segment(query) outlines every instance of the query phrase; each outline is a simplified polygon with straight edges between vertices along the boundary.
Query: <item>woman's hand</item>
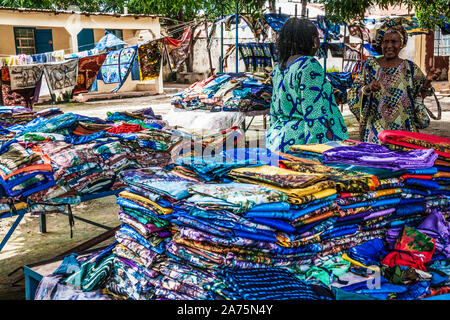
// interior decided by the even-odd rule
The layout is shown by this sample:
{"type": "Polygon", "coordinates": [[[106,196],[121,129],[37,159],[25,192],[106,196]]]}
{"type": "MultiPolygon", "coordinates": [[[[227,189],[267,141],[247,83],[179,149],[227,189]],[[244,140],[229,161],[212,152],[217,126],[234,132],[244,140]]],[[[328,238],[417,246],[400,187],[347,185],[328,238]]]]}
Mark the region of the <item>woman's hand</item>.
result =
{"type": "Polygon", "coordinates": [[[441,74],[441,69],[437,68],[431,68],[429,72],[426,77],[426,80],[430,81],[430,82],[435,80],[439,78],[441,74]]]}
{"type": "Polygon", "coordinates": [[[381,85],[379,81],[375,80],[374,80],[365,87],[365,91],[368,93],[375,92],[377,92],[381,90],[381,85]]]}

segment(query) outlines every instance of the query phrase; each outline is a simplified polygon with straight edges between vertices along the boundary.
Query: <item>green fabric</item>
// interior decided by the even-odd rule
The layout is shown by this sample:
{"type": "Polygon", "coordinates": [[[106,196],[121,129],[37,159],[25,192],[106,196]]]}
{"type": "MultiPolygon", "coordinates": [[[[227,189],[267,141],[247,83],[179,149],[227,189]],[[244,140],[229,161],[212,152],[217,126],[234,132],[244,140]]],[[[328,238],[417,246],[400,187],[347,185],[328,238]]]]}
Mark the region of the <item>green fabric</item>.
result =
{"type": "Polygon", "coordinates": [[[299,267],[295,266],[293,270],[292,270],[300,280],[308,280],[314,278],[326,285],[329,286],[336,276],[338,278],[347,272],[350,267],[351,263],[338,255],[333,257],[326,257],[324,260],[315,262],[315,265],[307,269],[306,272],[299,267]]]}
{"type": "Polygon", "coordinates": [[[91,262],[93,261],[89,260],[82,264],[79,271],[73,274],[66,279],[64,283],[71,285],[77,289],[81,289],[83,291],[90,291],[98,289],[103,288],[106,282],[110,275],[114,263],[115,255],[111,254],[104,257],[97,261],[91,262]]]}
{"type": "Polygon", "coordinates": [[[284,152],[289,151],[289,146],[316,143],[348,139],[348,134],[344,120],[335,100],[332,87],[326,78],[323,68],[315,58],[308,56],[302,56],[283,70],[277,64],[273,73],[273,91],[270,110],[270,125],[267,131],[267,145],[269,149],[284,152]]]}
{"type": "Polygon", "coordinates": [[[336,300],[380,300],[378,299],[368,295],[360,294],[346,291],[342,289],[335,287],[332,286],[331,288],[336,300]]]}

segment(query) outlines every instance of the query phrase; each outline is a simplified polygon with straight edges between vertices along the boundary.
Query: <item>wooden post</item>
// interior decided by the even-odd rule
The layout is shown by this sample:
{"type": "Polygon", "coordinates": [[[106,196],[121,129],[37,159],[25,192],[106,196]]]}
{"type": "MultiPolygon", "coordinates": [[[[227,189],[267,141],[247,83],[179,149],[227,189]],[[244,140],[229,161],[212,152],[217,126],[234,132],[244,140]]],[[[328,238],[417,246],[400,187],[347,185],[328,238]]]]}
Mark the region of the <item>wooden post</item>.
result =
{"type": "MultiPolygon", "coordinates": [[[[207,45],[208,56],[210,69],[210,73],[209,76],[210,76],[214,74],[214,70],[212,64],[211,51],[209,47],[207,45]]],[[[205,18],[204,24],[205,26],[205,32],[207,40],[206,43],[208,43],[208,29],[206,17],[205,18]]]]}

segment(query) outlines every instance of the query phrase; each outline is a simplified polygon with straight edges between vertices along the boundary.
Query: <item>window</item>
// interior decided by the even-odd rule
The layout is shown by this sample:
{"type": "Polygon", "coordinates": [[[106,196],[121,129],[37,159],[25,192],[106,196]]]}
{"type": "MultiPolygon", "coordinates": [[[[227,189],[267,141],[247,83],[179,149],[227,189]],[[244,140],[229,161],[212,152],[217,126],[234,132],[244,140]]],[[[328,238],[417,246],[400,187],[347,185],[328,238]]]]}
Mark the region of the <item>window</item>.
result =
{"type": "MultiPolygon", "coordinates": [[[[123,30],[119,29],[106,29],[105,31],[105,35],[108,32],[113,34],[120,39],[123,40],[123,30]]],[[[117,46],[109,48],[109,50],[116,50],[120,49],[124,47],[123,45],[119,45],[121,46],[117,46]]]]}
{"type": "Polygon", "coordinates": [[[14,28],[16,47],[16,54],[26,54],[31,55],[36,53],[35,46],[34,28],[14,28]]]}
{"type": "Polygon", "coordinates": [[[450,56],[450,34],[444,35],[439,27],[435,30],[434,47],[434,55],[437,56],[450,56]]]}

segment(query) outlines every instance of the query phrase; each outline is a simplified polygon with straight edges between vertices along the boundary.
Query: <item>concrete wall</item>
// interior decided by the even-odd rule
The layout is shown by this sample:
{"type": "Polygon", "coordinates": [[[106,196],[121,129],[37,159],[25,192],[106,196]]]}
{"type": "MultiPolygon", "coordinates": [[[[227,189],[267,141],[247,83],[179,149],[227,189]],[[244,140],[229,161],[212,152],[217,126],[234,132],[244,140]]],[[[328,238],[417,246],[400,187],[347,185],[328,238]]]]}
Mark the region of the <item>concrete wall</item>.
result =
{"type": "Polygon", "coordinates": [[[0,25],[0,57],[3,57],[8,56],[12,54],[15,54],[15,44],[14,31],[13,26],[7,25],[0,25]]]}

